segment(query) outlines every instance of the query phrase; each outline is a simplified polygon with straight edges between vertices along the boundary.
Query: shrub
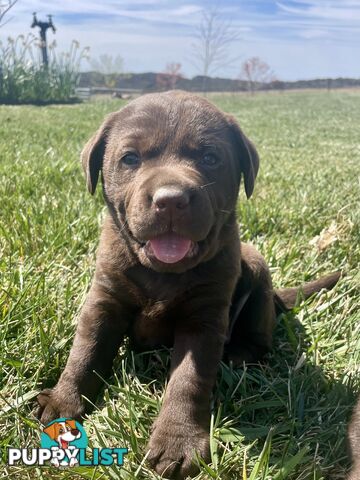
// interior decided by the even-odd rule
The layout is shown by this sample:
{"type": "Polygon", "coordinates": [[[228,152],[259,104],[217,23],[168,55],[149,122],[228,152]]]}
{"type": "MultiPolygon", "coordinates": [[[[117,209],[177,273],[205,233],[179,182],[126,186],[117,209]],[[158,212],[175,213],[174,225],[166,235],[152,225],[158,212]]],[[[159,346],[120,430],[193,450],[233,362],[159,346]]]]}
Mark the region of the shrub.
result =
{"type": "Polygon", "coordinates": [[[71,102],[75,100],[75,88],[79,79],[79,72],[81,61],[87,56],[88,48],[81,49],[79,43],[73,39],[69,52],[57,54],[56,49],[56,42],[50,44],[48,50],[49,61],[48,66],[43,66],[39,42],[34,35],[30,34],[25,38],[22,34],[15,39],[9,37],[6,43],[0,42],[0,103],[14,104],[27,103],[34,103],[38,104],[71,102]]]}

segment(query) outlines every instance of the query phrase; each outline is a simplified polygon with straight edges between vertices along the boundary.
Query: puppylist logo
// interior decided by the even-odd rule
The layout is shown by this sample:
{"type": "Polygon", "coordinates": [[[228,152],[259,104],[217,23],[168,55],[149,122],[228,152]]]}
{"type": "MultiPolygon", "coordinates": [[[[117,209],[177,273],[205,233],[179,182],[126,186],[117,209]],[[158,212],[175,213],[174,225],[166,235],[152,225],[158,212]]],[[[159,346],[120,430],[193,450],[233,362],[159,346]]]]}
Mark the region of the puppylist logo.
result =
{"type": "Polygon", "coordinates": [[[43,430],[41,434],[41,444],[40,448],[23,449],[13,448],[8,448],[8,465],[12,466],[21,464],[29,466],[34,465],[40,466],[51,465],[58,467],[91,466],[107,466],[115,464],[122,467],[124,460],[124,455],[128,454],[128,449],[124,448],[94,448],[90,450],[91,455],[87,455],[89,452],[87,435],[82,425],[74,419],[60,418],[49,423],[43,430]]]}

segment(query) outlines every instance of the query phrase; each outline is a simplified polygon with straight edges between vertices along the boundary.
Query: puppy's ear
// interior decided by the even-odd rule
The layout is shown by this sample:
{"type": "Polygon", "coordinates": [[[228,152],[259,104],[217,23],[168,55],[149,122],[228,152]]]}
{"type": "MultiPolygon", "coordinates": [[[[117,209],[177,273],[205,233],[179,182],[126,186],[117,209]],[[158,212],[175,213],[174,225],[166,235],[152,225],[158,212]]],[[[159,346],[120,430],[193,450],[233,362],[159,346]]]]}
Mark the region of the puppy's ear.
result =
{"type": "Polygon", "coordinates": [[[65,423],[70,426],[71,429],[75,429],[77,428],[76,425],[76,421],[71,419],[68,420],[67,419],[65,423]]]}
{"type": "Polygon", "coordinates": [[[47,434],[50,438],[54,440],[56,438],[57,434],[57,430],[56,423],[54,423],[43,429],[43,432],[47,434]]]}
{"type": "Polygon", "coordinates": [[[254,145],[244,134],[236,121],[232,116],[227,116],[228,121],[233,134],[237,152],[236,152],[240,165],[240,170],[244,177],[244,185],[247,198],[249,198],[253,193],[255,181],[259,167],[259,157],[254,145]]]}
{"type": "Polygon", "coordinates": [[[90,193],[94,194],[98,180],[99,174],[102,166],[108,134],[110,130],[115,114],[109,114],[99,129],[87,142],[81,153],[81,161],[86,177],[87,187],[90,193]]]}

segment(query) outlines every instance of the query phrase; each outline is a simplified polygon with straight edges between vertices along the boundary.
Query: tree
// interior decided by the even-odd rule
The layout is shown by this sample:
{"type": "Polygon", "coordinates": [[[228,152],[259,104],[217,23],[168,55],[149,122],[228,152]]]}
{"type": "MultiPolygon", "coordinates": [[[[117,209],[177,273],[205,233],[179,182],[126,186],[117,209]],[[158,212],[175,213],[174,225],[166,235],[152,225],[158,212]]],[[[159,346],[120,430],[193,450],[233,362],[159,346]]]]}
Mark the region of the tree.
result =
{"type": "Polygon", "coordinates": [[[123,66],[123,58],[118,54],[115,58],[111,55],[107,54],[102,54],[96,59],[91,59],[89,62],[92,67],[95,71],[104,74],[104,82],[107,88],[113,88],[116,86],[117,78],[118,74],[122,72],[123,66]]]}
{"type": "Polygon", "coordinates": [[[164,90],[172,90],[176,88],[177,83],[183,76],[181,72],[181,63],[168,63],[164,72],[157,74],[156,80],[156,84],[159,89],[164,90]]]}
{"type": "Polygon", "coordinates": [[[0,0],[0,27],[6,24],[10,19],[9,19],[5,22],[3,22],[3,20],[5,16],[9,11],[17,2],[19,0],[6,0],[4,1],[0,0]]]}
{"type": "Polygon", "coordinates": [[[254,94],[254,92],[265,84],[270,82],[275,81],[275,76],[269,65],[258,57],[252,57],[243,62],[241,70],[240,79],[245,79],[248,83],[248,87],[251,93],[254,94]]]}
{"type": "Polygon", "coordinates": [[[90,59],[90,63],[93,69],[98,72],[103,74],[108,75],[119,73],[121,73],[123,68],[123,58],[118,54],[115,58],[111,55],[106,54],[102,54],[96,59],[90,59]]]}
{"type": "Polygon", "coordinates": [[[239,34],[232,27],[230,22],[223,21],[217,9],[202,11],[202,19],[195,32],[195,42],[192,46],[194,63],[203,76],[203,90],[206,91],[206,83],[207,77],[220,69],[234,62],[236,58],[230,58],[227,50],[230,44],[239,39],[239,34]]]}

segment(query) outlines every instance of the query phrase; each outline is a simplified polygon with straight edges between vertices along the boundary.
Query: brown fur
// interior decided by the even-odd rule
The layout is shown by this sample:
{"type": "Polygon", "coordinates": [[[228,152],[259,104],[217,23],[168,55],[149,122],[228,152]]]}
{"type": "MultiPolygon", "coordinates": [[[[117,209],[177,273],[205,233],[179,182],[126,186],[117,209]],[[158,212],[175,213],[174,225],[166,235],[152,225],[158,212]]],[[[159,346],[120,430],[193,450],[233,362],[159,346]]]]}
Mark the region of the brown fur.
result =
{"type": "MultiPolygon", "coordinates": [[[[120,111],[110,115],[84,148],[82,158],[89,191],[93,194],[101,172],[104,196],[110,213],[104,224],[98,252],[94,279],[81,313],[73,346],[65,369],[54,389],[46,390],[39,395],[41,421],[46,423],[59,416],[80,418],[86,410],[82,395],[94,401],[101,385],[100,377],[108,375],[114,357],[125,335],[129,336],[134,348],[147,349],[162,345],[173,346],[170,377],[161,411],[154,425],[149,443],[149,461],[157,472],[171,478],[182,478],[196,473],[197,468],[193,462],[195,450],[205,459],[209,460],[209,404],[217,370],[223,354],[236,363],[258,360],[270,349],[275,318],[274,293],[268,268],[265,261],[252,246],[240,243],[235,213],[240,182],[242,177],[247,197],[252,194],[260,161],[254,146],[245,136],[233,118],[224,114],[205,99],[182,92],[145,95],[130,103],[120,111]],[[170,264],[161,262],[149,254],[146,241],[170,230],[190,239],[195,249],[183,260],[170,264]],[[164,191],[170,204],[164,211],[155,201],[164,191]],[[128,154],[141,158],[141,165],[128,166],[128,154]],[[208,165],[209,155],[216,158],[215,165],[208,165]]],[[[275,298],[281,298],[281,293],[275,292],[275,298]]],[[[285,307],[290,304],[284,297],[285,307]]]]}

